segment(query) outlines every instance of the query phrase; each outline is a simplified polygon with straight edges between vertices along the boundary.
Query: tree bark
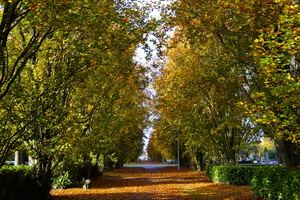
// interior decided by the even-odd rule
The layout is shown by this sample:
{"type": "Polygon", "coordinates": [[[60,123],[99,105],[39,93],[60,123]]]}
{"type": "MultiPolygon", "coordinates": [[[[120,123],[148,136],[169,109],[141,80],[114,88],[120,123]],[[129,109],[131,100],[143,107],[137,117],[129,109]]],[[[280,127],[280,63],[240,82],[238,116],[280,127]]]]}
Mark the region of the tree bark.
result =
{"type": "Polygon", "coordinates": [[[108,160],[107,165],[107,170],[109,171],[113,171],[113,165],[114,163],[110,160],[108,160]]]}
{"type": "Polygon", "coordinates": [[[98,167],[99,172],[99,176],[102,176],[104,171],[104,164],[100,164],[98,167]]]}
{"type": "Polygon", "coordinates": [[[205,165],[204,167],[204,162],[203,157],[204,159],[204,153],[200,152],[197,152],[196,155],[196,167],[198,171],[202,171],[206,170],[204,169],[205,165]]]}
{"type": "Polygon", "coordinates": [[[298,147],[297,149],[297,144],[290,141],[281,140],[277,140],[275,141],[278,146],[279,153],[281,158],[284,165],[289,168],[299,166],[300,164],[300,151],[298,147]]]}
{"type": "Polygon", "coordinates": [[[20,165],[25,164],[25,155],[24,151],[16,151],[15,154],[15,161],[14,165],[20,165]]]}
{"type": "Polygon", "coordinates": [[[123,163],[120,161],[119,160],[116,164],[116,169],[119,169],[123,167],[123,163]]]}
{"type": "Polygon", "coordinates": [[[85,156],[84,161],[85,159],[85,163],[83,168],[82,169],[82,175],[84,179],[90,179],[91,177],[91,171],[92,167],[91,160],[88,156],[85,156]]]}

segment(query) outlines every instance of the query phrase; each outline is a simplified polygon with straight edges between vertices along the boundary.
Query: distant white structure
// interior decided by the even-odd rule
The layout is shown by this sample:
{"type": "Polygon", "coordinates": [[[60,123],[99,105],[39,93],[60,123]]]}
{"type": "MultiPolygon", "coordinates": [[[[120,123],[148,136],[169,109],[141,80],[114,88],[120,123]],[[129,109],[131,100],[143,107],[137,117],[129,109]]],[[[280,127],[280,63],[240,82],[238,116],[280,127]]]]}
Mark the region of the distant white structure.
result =
{"type": "Polygon", "coordinates": [[[142,153],[143,154],[139,156],[139,160],[145,160],[143,161],[148,160],[148,153],[144,153],[146,152],[142,153]]]}

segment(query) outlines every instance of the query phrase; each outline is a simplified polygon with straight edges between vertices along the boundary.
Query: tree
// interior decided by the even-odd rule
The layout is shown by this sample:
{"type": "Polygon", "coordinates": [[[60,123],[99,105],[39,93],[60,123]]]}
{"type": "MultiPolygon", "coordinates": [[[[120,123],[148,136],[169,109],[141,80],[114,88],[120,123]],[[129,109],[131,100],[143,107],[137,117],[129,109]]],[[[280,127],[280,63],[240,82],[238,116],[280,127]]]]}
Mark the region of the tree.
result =
{"type": "Polygon", "coordinates": [[[2,13],[0,29],[1,35],[0,39],[1,45],[0,53],[1,67],[1,72],[0,87],[1,89],[0,100],[2,100],[8,92],[13,83],[19,76],[21,72],[28,62],[35,57],[35,55],[43,42],[52,32],[51,27],[46,27],[40,28],[34,27],[31,31],[29,38],[24,38],[24,29],[26,29],[31,25],[37,25],[32,21],[28,19],[34,18],[34,14],[30,11],[33,11],[28,2],[18,0],[11,2],[5,1],[1,3],[2,13]],[[16,44],[18,48],[13,48],[16,44]],[[26,23],[31,24],[26,26],[26,23]]]}
{"type": "MultiPolygon", "coordinates": [[[[15,150],[22,142],[33,160],[32,167],[32,179],[36,184],[36,192],[34,199],[46,199],[51,188],[51,182],[53,177],[63,164],[83,163],[84,159],[90,160],[94,154],[100,154],[96,139],[99,139],[95,123],[104,123],[102,127],[110,129],[104,131],[103,137],[107,137],[107,133],[122,131],[132,129],[126,132],[131,141],[133,151],[139,149],[142,138],[141,129],[141,122],[144,117],[144,110],[141,106],[143,82],[139,79],[143,71],[131,61],[137,44],[145,39],[143,30],[151,30],[153,25],[144,20],[146,14],[137,5],[111,1],[100,2],[92,1],[73,1],[69,2],[61,1],[44,1],[40,2],[30,1],[16,1],[3,3],[3,24],[8,23],[4,28],[6,34],[6,54],[4,54],[2,72],[3,80],[8,75],[19,72],[5,81],[3,86],[5,91],[1,100],[1,120],[5,125],[1,130],[3,137],[2,162],[3,164],[9,152],[15,150]],[[110,109],[110,118],[105,118],[105,121],[95,121],[100,114],[110,109]],[[6,17],[19,12],[22,17],[10,19],[6,17]],[[7,71],[10,65],[6,63],[12,63],[11,72],[7,71]],[[128,121],[122,121],[122,117],[129,117],[128,121]],[[135,113],[134,118],[129,118],[132,114],[135,113]],[[27,47],[26,42],[32,46],[27,47]],[[118,129],[114,130],[114,124],[118,129]],[[125,122],[129,123],[121,126],[125,122]]],[[[114,139],[122,141],[123,135],[115,135],[114,139]]],[[[105,141],[108,146],[113,144],[105,141]]]]}
{"type": "MultiPolygon", "coordinates": [[[[238,1],[200,1],[186,0],[182,1],[176,1],[170,6],[172,23],[167,24],[176,28],[187,40],[191,46],[200,46],[208,41],[215,41],[217,45],[209,47],[217,50],[221,47],[223,48],[222,53],[225,56],[218,56],[214,58],[222,63],[226,57],[227,63],[231,61],[231,69],[240,79],[241,91],[247,99],[242,98],[239,104],[247,104],[251,105],[255,101],[253,94],[257,93],[258,95],[268,93],[267,85],[265,85],[264,78],[260,75],[260,71],[254,56],[253,48],[251,46],[256,41],[260,40],[259,36],[262,30],[268,29],[273,24],[277,24],[281,14],[290,5],[296,6],[296,3],[291,1],[238,1]]],[[[263,129],[265,133],[269,132],[273,128],[265,124],[252,122],[250,126],[263,129]]],[[[285,165],[291,166],[287,160],[285,165]]],[[[245,123],[253,118],[248,118],[245,123]]],[[[220,65],[219,69],[224,69],[220,65]]],[[[283,150],[285,148],[281,145],[283,150]]],[[[234,106],[229,104],[227,105],[234,106]]]]}
{"type": "Polygon", "coordinates": [[[155,136],[153,135],[152,135],[149,140],[147,147],[147,149],[148,157],[152,160],[162,160],[162,156],[161,152],[159,152],[155,146],[154,141],[155,143],[154,139],[155,140],[153,137],[155,136]]]}
{"type": "Polygon", "coordinates": [[[16,98],[7,97],[13,86],[13,83],[19,79],[21,73],[29,62],[34,59],[40,47],[47,37],[53,33],[51,27],[37,27],[37,23],[35,20],[35,15],[32,11],[31,7],[28,2],[19,0],[11,2],[1,1],[1,12],[0,39],[1,48],[0,49],[1,75],[0,80],[0,97],[1,105],[0,103],[1,111],[1,123],[5,125],[1,129],[1,149],[0,165],[3,165],[8,156],[13,152],[10,151],[18,146],[19,136],[29,124],[31,122],[22,122],[22,119],[14,113],[14,109],[16,98]],[[30,30],[30,34],[25,38],[24,32],[28,31],[30,30]],[[17,126],[14,124],[20,124],[17,126]]]}
{"type": "Polygon", "coordinates": [[[254,42],[254,54],[257,59],[260,78],[264,80],[265,90],[260,92],[253,93],[253,102],[244,106],[249,107],[250,112],[257,123],[263,124],[269,128],[266,135],[276,140],[283,161],[286,166],[291,167],[300,165],[299,148],[299,101],[298,97],[299,93],[299,73],[298,60],[299,46],[298,41],[299,35],[298,24],[299,20],[298,5],[295,3],[289,3],[281,0],[278,5],[281,9],[278,20],[272,25],[262,29],[260,37],[254,42]]]}
{"type": "Polygon", "coordinates": [[[237,105],[238,102],[246,98],[244,91],[242,79],[236,72],[234,68],[235,64],[226,50],[219,46],[218,40],[212,38],[204,43],[195,45],[190,44],[184,41],[183,35],[179,31],[180,39],[175,33],[174,42],[170,44],[173,48],[168,51],[167,58],[167,65],[162,71],[162,75],[156,82],[156,88],[158,92],[158,109],[161,117],[160,122],[166,126],[175,133],[173,126],[180,130],[180,138],[186,147],[184,151],[194,154],[189,157],[196,155],[203,161],[203,154],[206,153],[210,156],[218,157],[222,163],[233,163],[237,162],[238,151],[251,140],[255,137],[250,132],[251,123],[247,121],[247,117],[237,105]]]}

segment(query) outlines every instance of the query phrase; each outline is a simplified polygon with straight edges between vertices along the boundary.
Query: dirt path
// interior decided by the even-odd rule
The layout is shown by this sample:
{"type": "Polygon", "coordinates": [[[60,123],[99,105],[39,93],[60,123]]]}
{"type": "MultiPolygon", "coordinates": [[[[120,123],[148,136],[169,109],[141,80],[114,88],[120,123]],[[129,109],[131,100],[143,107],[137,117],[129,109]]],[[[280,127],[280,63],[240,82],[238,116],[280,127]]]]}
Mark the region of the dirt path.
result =
{"type": "Polygon", "coordinates": [[[92,189],[84,190],[81,188],[76,188],[61,190],[51,190],[51,200],[121,200],[125,199],[138,200],[150,200],[154,199],[173,200],[208,199],[222,199],[226,200],[253,199],[251,191],[249,186],[231,186],[214,183],[207,179],[204,173],[188,169],[182,168],[180,172],[177,171],[177,167],[165,167],[149,169],[139,168],[126,168],[118,169],[112,172],[106,172],[104,177],[92,180],[92,189]]]}

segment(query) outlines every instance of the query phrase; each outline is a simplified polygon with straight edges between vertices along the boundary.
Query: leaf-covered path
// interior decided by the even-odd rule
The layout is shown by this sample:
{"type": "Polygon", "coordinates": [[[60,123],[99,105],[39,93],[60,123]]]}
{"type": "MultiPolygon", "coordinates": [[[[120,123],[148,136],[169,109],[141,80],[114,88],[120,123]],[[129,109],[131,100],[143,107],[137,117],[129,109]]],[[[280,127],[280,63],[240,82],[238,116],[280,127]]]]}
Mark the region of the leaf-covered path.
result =
{"type": "Polygon", "coordinates": [[[153,199],[176,200],[203,199],[226,199],[231,200],[246,199],[244,200],[253,199],[251,190],[249,186],[236,186],[224,185],[213,183],[207,178],[203,172],[199,172],[182,167],[179,173],[176,167],[163,167],[150,169],[138,168],[131,168],[125,167],[121,169],[116,169],[112,172],[106,172],[104,176],[92,180],[92,189],[84,190],[81,188],[74,188],[62,190],[51,190],[51,200],[115,200],[129,199],[134,200],[141,199],[149,200],[153,199]]]}

